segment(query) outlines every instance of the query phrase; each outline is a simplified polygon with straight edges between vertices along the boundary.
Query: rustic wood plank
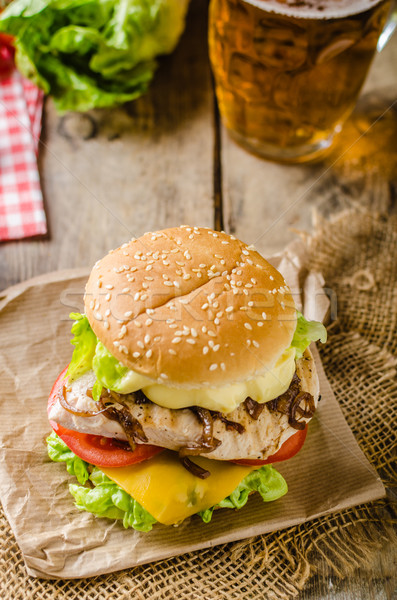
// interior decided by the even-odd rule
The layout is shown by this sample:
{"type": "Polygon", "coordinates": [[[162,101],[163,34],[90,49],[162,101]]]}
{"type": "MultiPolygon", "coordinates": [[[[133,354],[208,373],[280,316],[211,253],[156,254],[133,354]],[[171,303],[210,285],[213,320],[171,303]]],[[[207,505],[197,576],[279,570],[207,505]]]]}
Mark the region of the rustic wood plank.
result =
{"type": "Polygon", "coordinates": [[[375,59],[356,110],[348,121],[331,154],[319,164],[294,166],[282,165],[262,160],[248,153],[231,140],[223,127],[222,132],[222,155],[224,219],[226,229],[246,241],[256,244],[257,248],[268,255],[280,250],[295,237],[293,229],[310,231],[313,209],[323,214],[330,214],[352,205],[366,205],[383,212],[395,210],[397,183],[397,109],[394,103],[397,79],[395,66],[397,61],[397,36],[394,36],[387,47],[375,59]],[[361,135],[370,128],[366,135],[361,135]]]}
{"type": "Polygon", "coordinates": [[[161,59],[161,64],[148,94],[134,102],[115,110],[92,111],[87,115],[68,113],[62,117],[56,114],[51,101],[46,102],[45,126],[40,154],[43,191],[45,195],[50,231],[48,240],[28,240],[3,244],[0,248],[0,289],[32,276],[55,269],[91,265],[112,247],[146,231],[187,222],[209,226],[213,225],[213,99],[207,55],[207,25],[206,4],[199,0],[193,0],[189,12],[186,31],[173,55],[161,59]]]}

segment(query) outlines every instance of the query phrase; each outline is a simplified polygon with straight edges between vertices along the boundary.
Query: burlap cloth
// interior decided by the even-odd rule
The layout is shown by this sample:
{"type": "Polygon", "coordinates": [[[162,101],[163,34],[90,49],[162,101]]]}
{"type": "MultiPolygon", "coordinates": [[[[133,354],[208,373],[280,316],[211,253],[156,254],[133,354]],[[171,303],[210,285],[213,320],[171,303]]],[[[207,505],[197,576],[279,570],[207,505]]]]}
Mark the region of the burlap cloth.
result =
{"type": "MultiPolygon", "coordinates": [[[[397,522],[395,496],[390,492],[388,498],[370,505],[360,506],[282,531],[139,567],[114,574],[81,580],[52,581],[29,578],[26,574],[21,554],[4,515],[0,517],[1,552],[0,557],[0,597],[4,600],[49,600],[55,598],[90,600],[131,598],[156,600],[205,598],[205,600],[264,598],[271,600],[295,597],[316,570],[343,577],[360,567],[365,568],[379,548],[396,540],[393,524],[397,522]]],[[[317,222],[314,235],[305,238],[308,268],[322,272],[332,297],[337,299],[337,318],[330,326],[328,344],[321,349],[323,364],[337,398],[363,452],[378,471],[388,489],[396,485],[393,458],[397,396],[396,368],[397,364],[397,217],[384,218],[363,212],[355,213],[340,214],[333,222],[317,222]]]]}

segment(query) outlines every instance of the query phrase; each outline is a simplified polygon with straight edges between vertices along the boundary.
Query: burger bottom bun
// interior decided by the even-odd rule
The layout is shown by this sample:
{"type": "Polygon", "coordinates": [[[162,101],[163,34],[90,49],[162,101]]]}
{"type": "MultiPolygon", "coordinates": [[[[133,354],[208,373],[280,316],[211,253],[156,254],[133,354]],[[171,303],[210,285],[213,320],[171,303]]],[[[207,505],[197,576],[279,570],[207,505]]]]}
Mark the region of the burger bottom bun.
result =
{"type": "MultiPolygon", "coordinates": [[[[250,417],[242,403],[237,409],[227,415],[228,420],[240,423],[244,428],[244,432],[240,433],[232,428],[228,430],[225,423],[218,419],[213,420],[213,437],[221,442],[214,451],[200,453],[208,458],[222,460],[255,459],[263,460],[276,453],[284,442],[298,430],[289,425],[287,415],[274,411],[265,406],[257,420],[250,417]]],[[[203,427],[197,415],[191,409],[169,409],[150,403],[137,405],[125,396],[122,402],[133,418],[139,422],[147,438],[147,443],[178,451],[185,447],[200,444],[203,431],[203,427]]],[[[67,428],[77,430],[83,433],[99,434],[126,440],[125,432],[120,425],[102,414],[91,418],[77,417],[66,411],[57,403],[50,414],[50,418],[67,428]]],[[[296,361],[296,372],[300,380],[300,390],[311,394],[317,407],[319,385],[314,360],[308,348],[302,358],[296,361]]],[[[85,410],[97,410],[97,404],[86,396],[85,391],[95,382],[95,375],[91,372],[74,382],[67,396],[67,400],[70,405],[82,409],[83,400],[85,410]]]]}

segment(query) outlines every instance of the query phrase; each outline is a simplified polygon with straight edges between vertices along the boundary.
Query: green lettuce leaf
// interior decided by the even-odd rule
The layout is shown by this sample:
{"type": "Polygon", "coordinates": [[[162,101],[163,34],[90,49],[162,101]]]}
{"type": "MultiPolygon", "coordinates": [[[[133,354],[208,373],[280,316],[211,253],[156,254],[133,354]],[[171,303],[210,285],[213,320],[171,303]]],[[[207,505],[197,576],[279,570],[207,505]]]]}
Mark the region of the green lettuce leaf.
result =
{"type": "Polygon", "coordinates": [[[291,346],[296,348],[296,357],[297,359],[301,358],[306,348],[313,342],[320,341],[325,344],[327,337],[327,333],[326,329],[322,323],[315,321],[309,321],[299,312],[297,312],[298,319],[297,320],[297,325],[292,342],[291,346]]]}
{"type": "Polygon", "coordinates": [[[131,527],[140,531],[150,531],[153,525],[156,521],[141,505],[119,486],[110,479],[98,468],[94,467],[90,476],[90,480],[94,484],[95,488],[89,488],[72,484],[69,485],[69,490],[74,498],[77,508],[93,513],[96,516],[122,520],[124,528],[131,527]]]}
{"type": "Polygon", "coordinates": [[[204,522],[207,523],[211,521],[213,512],[216,508],[229,508],[240,509],[247,503],[250,492],[258,492],[261,496],[264,502],[270,502],[278,499],[287,493],[288,487],[286,482],[280,473],[270,465],[265,465],[247,475],[230,495],[216,505],[204,511],[198,513],[204,522]]]}
{"type": "Polygon", "coordinates": [[[97,343],[97,339],[92,329],[86,316],[79,313],[71,313],[70,318],[75,320],[71,329],[73,336],[74,336],[70,343],[75,346],[70,364],[69,365],[67,373],[70,382],[78,378],[92,368],[92,361],[94,356],[97,343]]]}
{"type": "Polygon", "coordinates": [[[85,484],[89,477],[88,464],[74,454],[55,432],[53,432],[46,438],[48,457],[55,462],[64,462],[68,473],[75,476],[79,483],[85,484]]]}
{"type": "MultiPolygon", "coordinates": [[[[54,432],[47,439],[48,453],[49,457],[56,462],[65,462],[68,472],[76,477],[82,485],[70,484],[68,489],[74,498],[77,508],[90,512],[99,517],[122,520],[124,528],[131,527],[140,531],[150,531],[156,520],[135,500],[117,484],[110,479],[97,467],[90,466],[75,455],[54,432]],[[93,487],[83,486],[89,478],[93,487]]],[[[204,511],[197,513],[205,523],[210,522],[215,508],[225,508],[240,509],[245,505],[251,492],[259,492],[264,502],[274,501],[287,493],[288,487],[283,477],[271,465],[266,465],[252,472],[246,476],[231,494],[216,505],[204,511]]]]}
{"type": "Polygon", "coordinates": [[[93,396],[94,400],[98,400],[101,393],[102,387],[118,392],[121,388],[124,376],[129,372],[129,369],[121,364],[105,347],[100,341],[98,341],[92,363],[92,367],[97,378],[96,382],[93,389],[93,396]]]}
{"type": "Polygon", "coordinates": [[[62,111],[73,110],[84,111],[94,107],[108,107],[134,99],[146,91],[157,66],[155,59],[158,55],[172,52],[175,47],[184,28],[184,22],[189,0],[14,0],[0,16],[0,30],[16,36],[16,61],[20,71],[53,97],[57,108],[62,111]]]}

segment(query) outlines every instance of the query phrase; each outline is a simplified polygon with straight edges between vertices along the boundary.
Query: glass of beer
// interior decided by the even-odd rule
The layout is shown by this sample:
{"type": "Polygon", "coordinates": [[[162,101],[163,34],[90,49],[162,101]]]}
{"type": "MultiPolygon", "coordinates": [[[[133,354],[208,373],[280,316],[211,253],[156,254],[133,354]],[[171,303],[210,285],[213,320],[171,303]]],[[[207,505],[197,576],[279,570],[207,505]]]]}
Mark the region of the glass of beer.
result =
{"type": "Polygon", "coordinates": [[[377,47],[378,41],[391,8],[392,0],[210,0],[209,49],[221,117],[233,138],[247,149],[275,161],[298,163],[321,157],[331,145],[334,138],[353,109],[377,47]]]}

